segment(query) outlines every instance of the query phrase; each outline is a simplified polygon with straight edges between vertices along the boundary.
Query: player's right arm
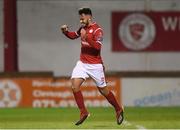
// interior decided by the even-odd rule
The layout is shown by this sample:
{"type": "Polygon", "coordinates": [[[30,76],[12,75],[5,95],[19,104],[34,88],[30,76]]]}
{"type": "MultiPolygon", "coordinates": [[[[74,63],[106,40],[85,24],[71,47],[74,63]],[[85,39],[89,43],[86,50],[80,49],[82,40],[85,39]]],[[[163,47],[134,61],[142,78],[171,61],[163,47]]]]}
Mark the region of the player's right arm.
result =
{"type": "Polygon", "coordinates": [[[80,30],[79,32],[80,28],[77,32],[74,32],[68,31],[68,26],[66,25],[62,25],[61,28],[62,33],[66,36],[71,39],[76,39],[80,37],[80,32],[79,34],[80,30]]]}

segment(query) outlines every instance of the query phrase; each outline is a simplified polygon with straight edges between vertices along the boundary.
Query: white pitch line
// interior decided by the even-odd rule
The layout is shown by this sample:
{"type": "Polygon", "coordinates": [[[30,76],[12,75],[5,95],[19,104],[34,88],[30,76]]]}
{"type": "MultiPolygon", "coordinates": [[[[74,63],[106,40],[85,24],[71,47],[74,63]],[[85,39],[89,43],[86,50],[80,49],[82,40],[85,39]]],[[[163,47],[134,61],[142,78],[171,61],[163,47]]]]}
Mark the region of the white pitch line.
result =
{"type": "MultiPolygon", "coordinates": [[[[138,124],[135,124],[130,122],[126,120],[124,120],[123,123],[125,126],[130,126],[134,127],[139,130],[148,130],[146,128],[138,124]]],[[[79,130],[79,129],[75,129],[71,128],[73,129],[40,129],[43,130],[79,130]]],[[[116,129],[94,129],[97,130],[118,130],[116,129]]],[[[1,129],[0,127],[0,130],[20,130],[18,129],[1,129]]],[[[93,130],[91,129],[80,129],[82,130],[93,130]]],[[[30,130],[40,130],[38,129],[27,129],[30,130]]],[[[28,130],[26,129],[20,129],[23,130],[28,130]]]]}
{"type": "Polygon", "coordinates": [[[127,126],[131,126],[133,125],[129,122],[125,120],[124,119],[123,124],[127,126]]]}
{"type": "Polygon", "coordinates": [[[148,130],[146,128],[140,125],[136,125],[134,126],[140,130],[148,130]]]}
{"type": "Polygon", "coordinates": [[[123,123],[125,126],[133,126],[137,128],[139,130],[148,130],[143,126],[138,124],[134,124],[126,120],[124,120],[123,123]]]}
{"type": "MultiPolygon", "coordinates": [[[[85,129],[87,128],[84,129],[80,129],[82,128],[78,129],[72,129],[74,128],[70,129],[43,129],[39,128],[41,129],[28,129],[29,130],[118,130],[116,129],[85,129]]],[[[27,130],[27,129],[23,129],[19,128],[21,129],[0,129],[1,130],[27,130]]],[[[128,130],[135,130],[133,129],[125,129],[128,130]]]]}

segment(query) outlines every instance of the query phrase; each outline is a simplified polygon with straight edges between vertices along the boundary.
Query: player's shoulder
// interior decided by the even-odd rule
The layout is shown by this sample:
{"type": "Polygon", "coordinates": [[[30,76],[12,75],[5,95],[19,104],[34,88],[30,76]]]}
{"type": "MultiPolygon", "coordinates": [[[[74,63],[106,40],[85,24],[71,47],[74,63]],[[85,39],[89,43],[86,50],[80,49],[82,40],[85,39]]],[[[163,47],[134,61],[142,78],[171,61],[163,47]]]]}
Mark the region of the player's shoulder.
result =
{"type": "Polygon", "coordinates": [[[103,31],[102,27],[98,24],[95,22],[93,24],[93,28],[94,32],[99,31],[103,31]]]}
{"type": "Polygon", "coordinates": [[[93,24],[93,28],[101,28],[102,29],[100,25],[98,23],[94,22],[93,24]]]}

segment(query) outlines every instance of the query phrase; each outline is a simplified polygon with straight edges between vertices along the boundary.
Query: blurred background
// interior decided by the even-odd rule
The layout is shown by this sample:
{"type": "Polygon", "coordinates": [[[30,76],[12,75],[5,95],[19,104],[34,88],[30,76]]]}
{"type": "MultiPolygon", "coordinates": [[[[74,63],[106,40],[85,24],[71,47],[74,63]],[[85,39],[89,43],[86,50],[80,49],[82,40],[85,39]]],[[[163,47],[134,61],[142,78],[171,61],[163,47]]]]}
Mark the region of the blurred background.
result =
{"type": "MultiPolygon", "coordinates": [[[[76,40],[69,40],[60,32],[60,26],[64,24],[68,25],[70,30],[75,31],[80,27],[79,21],[78,10],[81,7],[91,7],[94,19],[103,29],[104,33],[102,55],[106,69],[107,77],[115,77],[118,82],[120,89],[117,94],[120,102],[127,106],[161,106],[180,105],[180,44],[180,1],[178,0],[93,0],[89,1],[83,0],[6,0],[0,0],[0,62],[1,80],[3,80],[0,87],[5,94],[4,84],[10,84],[7,86],[14,86],[10,83],[4,83],[4,78],[9,81],[20,80],[18,85],[23,88],[21,77],[31,77],[29,81],[34,82],[37,77],[41,79],[44,77],[52,79],[58,76],[61,84],[61,77],[69,77],[79,57],[80,49],[80,39],[76,40]],[[34,75],[35,79],[31,79],[34,75]]],[[[1,107],[8,106],[4,101],[8,101],[10,97],[1,95],[1,107]]],[[[50,80],[49,86],[59,85],[51,82],[58,82],[50,80]]],[[[15,96],[18,100],[18,94],[16,91],[15,96]]],[[[23,92],[19,98],[23,97],[23,92]]],[[[33,87],[33,83],[29,85],[33,87]]],[[[40,84],[34,84],[38,86],[40,84]]],[[[33,96],[33,91],[31,95],[33,96]]]]}

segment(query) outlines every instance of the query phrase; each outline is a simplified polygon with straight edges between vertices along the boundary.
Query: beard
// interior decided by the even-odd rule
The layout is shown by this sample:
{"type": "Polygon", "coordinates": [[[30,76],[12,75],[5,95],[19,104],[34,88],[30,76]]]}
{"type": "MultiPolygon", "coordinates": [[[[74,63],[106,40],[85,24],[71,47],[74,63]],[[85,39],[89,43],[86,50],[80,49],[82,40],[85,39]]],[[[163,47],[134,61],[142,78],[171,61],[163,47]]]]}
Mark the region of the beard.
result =
{"type": "Polygon", "coordinates": [[[83,19],[85,20],[80,20],[81,25],[83,26],[87,26],[89,24],[89,20],[87,19],[83,19]]]}

